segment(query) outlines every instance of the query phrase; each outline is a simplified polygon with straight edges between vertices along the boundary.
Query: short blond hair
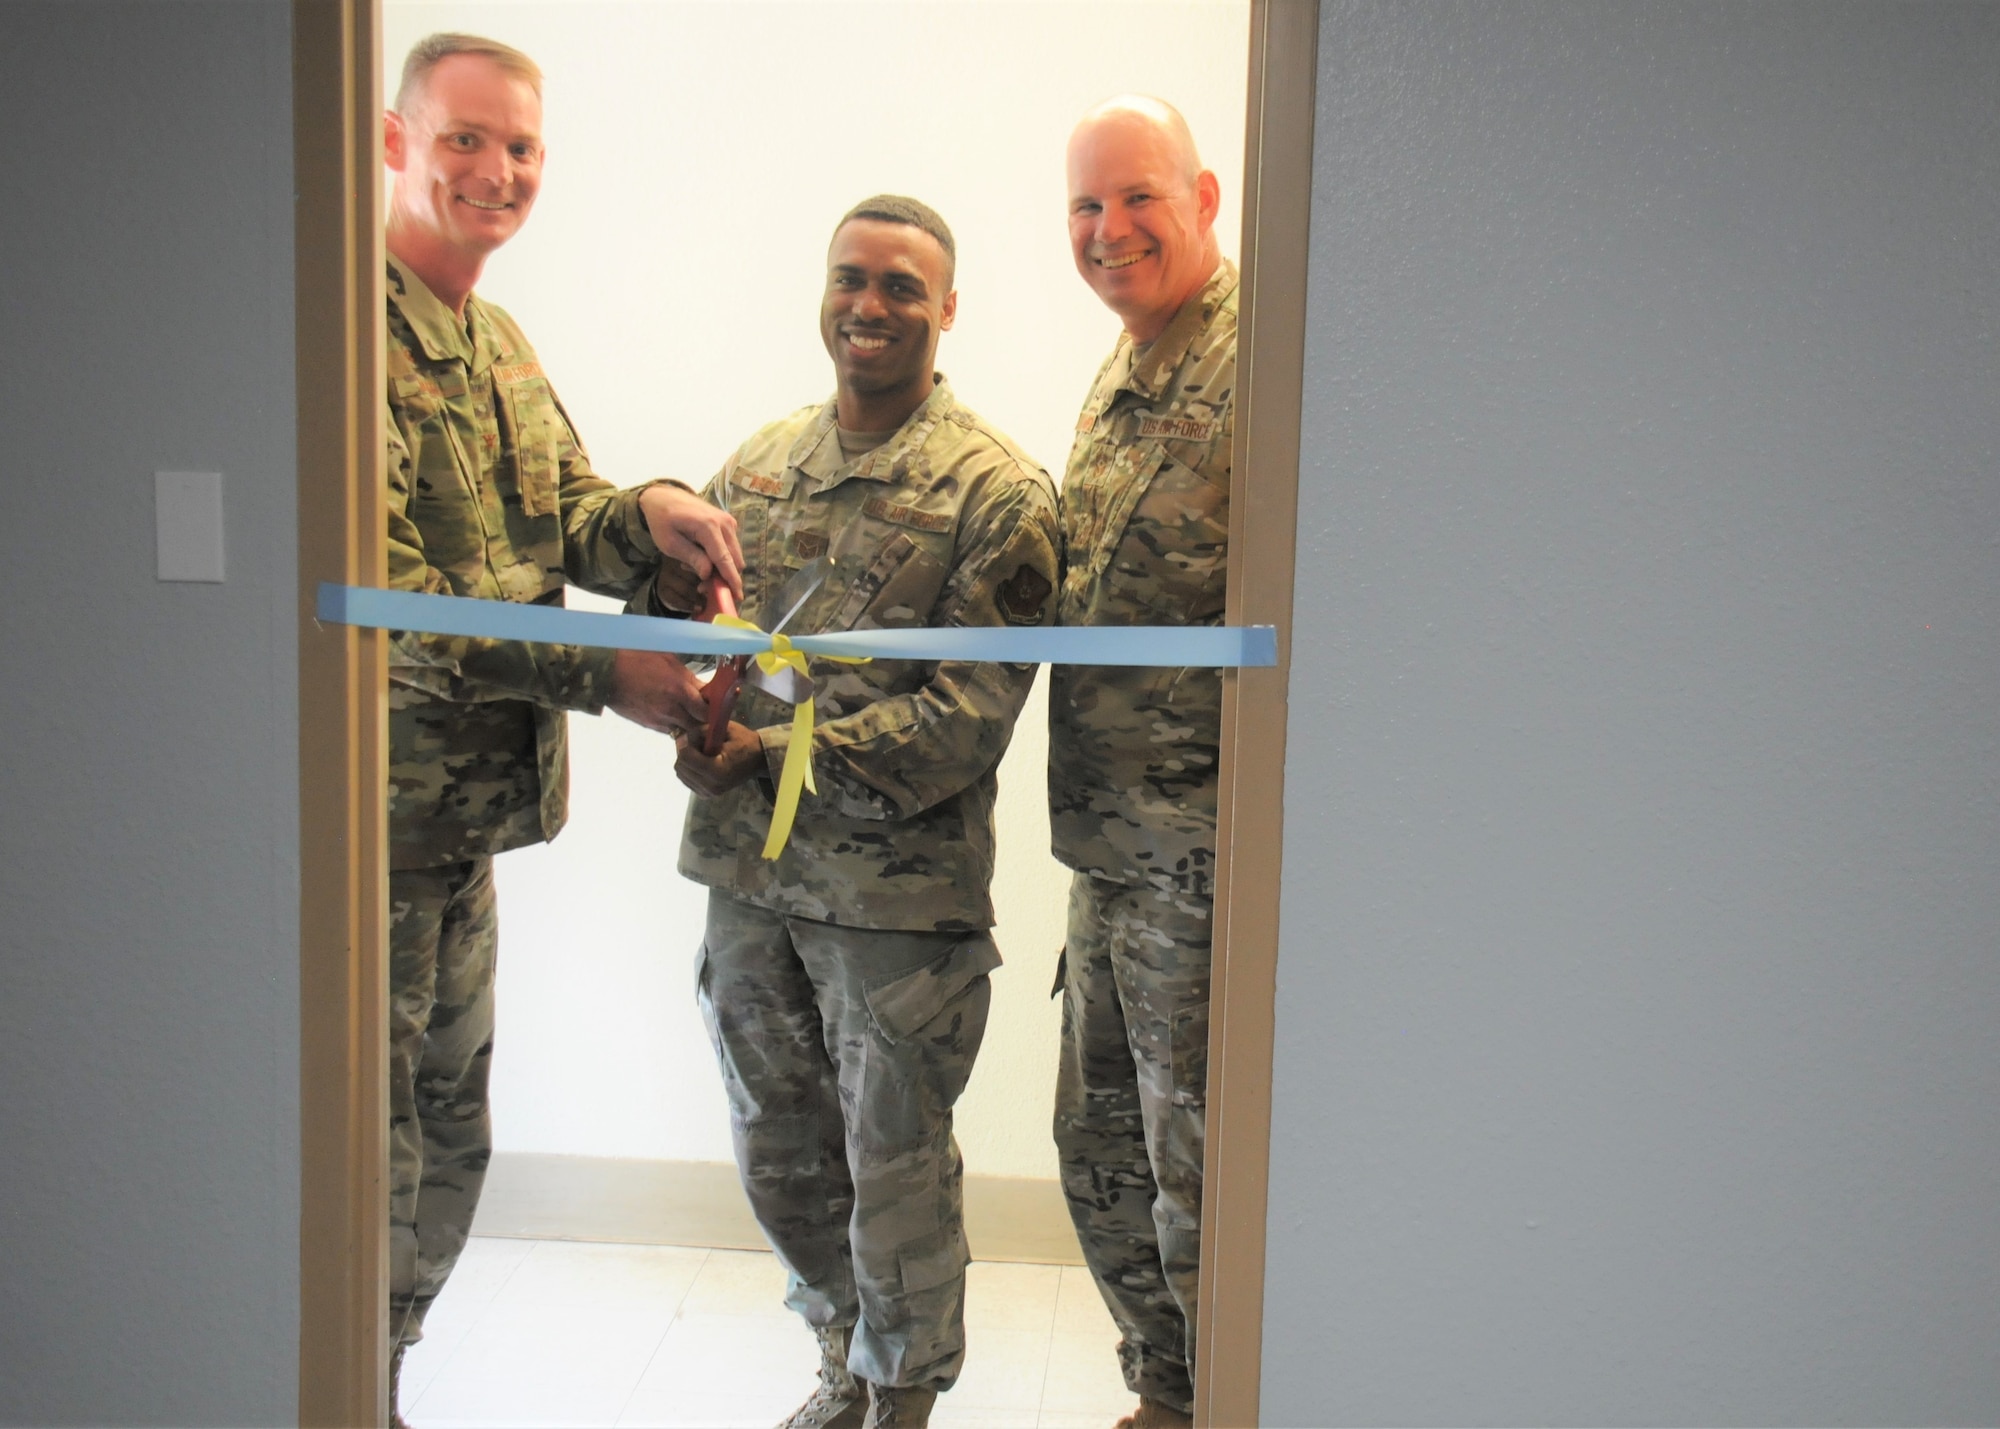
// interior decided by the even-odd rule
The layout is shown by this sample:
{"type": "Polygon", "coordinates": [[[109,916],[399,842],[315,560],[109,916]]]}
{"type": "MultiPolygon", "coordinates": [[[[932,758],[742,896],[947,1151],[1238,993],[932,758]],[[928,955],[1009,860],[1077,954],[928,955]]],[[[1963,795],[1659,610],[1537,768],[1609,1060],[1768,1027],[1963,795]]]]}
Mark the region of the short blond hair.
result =
{"type": "Polygon", "coordinates": [[[396,112],[405,113],[425,86],[433,69],[445,59],[454,55],[474,55],[489,59],[505,72],[529,85],[539,101],[542,89],[542,71],[528,55],[506,44],[479,36],[453,32],[439,32],[427,36],[411,48],[404,62],[394,105],[396,112]]]}

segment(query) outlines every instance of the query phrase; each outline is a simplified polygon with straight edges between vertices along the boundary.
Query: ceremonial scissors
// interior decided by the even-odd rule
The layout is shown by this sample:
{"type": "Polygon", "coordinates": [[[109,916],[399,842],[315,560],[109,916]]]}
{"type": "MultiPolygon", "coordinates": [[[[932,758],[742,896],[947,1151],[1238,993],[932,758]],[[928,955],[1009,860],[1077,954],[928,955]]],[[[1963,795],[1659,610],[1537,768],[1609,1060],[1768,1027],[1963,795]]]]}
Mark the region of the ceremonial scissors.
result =
{"type": "MultiPolygon", "coordinates": [[[[702,752],[710,758],[719,753],[752,657],[740,654],[723,661],[703,691],[708,713],[702,752]]],[[[770,605],[784,609],[784,615],[766,633],[780,634],[825,581],[829,562],[824,554],[789,576],[770,605]]],[[[714,573],[707,583],[705,604],[697,619],[712,622],[717,615],[735,616],[738,612],[728,586],[714,573]]],[[[797,675],[787,668],[770,677],[759,671],[748,679],[783,700],[798,702],[797,675]]]]}

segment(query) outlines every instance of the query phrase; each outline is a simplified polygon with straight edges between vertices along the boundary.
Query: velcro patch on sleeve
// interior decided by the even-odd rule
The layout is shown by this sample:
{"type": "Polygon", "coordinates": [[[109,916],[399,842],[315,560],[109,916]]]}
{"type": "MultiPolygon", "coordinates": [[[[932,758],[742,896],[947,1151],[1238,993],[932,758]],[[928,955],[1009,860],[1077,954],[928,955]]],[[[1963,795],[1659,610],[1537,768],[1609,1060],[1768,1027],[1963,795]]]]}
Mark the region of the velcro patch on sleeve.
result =
{"type": "Polygon", "coordinates": [[[1157,417],[1143,417],[1139,425],[1140,437],[1192,441],[1208,441],[1214,436],[1219,424],[1212,419],[1157,417]]]}
{"type": "Polygon", "coordinates": [[[934,533],[952,530],[955,518],[947,513],[928,512],[906,505],[897,505],[877,496],[866,502],[864,509],[868,516],[934,533]]]}
{"type": "Polygon", "coordinates": [[[996,602],[1003,616],[1011,625],[1036,625],[1041,623],[1045,605],[1053,589],[1051,581],[1031,565],[1023,563],[1011,577],[996,589],[996,602]]]}
{"type": "Polygon", "coordinates": [[[544,377],[544,370],[539,361],[500,366],[493,368],[494,381],[500,385],[513,385],[544,377]]]}

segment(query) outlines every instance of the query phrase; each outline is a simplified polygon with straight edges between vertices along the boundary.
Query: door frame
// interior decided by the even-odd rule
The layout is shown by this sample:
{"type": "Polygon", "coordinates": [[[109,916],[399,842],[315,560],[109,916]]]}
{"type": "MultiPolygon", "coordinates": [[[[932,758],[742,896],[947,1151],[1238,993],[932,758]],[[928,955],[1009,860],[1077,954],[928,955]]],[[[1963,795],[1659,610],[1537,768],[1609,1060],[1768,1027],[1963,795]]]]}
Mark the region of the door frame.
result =
{"type": "MultiPolygon", "coordinates": [[[[320,581],[379,586],[386,582],[384,446],[380,430],[385,338],[379,0],[292,0],[293,44],[298,465],[301,1059],[299,1423],[312,1427],[386,1422],[387,1152],[386,640],[382,632],[319,625],[312,615],[320,581]]],[[[1256,1424],[1260,1383],[1272,1057],[1287,709],[1319,0],[1251,0],[1236,431],[1232,457],[1230,623],[1277,626],[1279,664],[1224,677],[1196,1423],[1218,1427],[1256,1424]]]]}

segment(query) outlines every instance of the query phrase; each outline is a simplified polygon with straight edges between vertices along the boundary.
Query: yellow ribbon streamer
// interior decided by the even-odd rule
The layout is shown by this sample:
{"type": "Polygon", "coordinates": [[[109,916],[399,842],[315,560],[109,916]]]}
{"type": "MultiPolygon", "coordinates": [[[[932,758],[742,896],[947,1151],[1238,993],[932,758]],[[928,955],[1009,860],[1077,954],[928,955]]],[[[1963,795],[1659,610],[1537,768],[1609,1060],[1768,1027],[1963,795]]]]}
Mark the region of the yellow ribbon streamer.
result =
{"type": "MultiPolygon", "coordinates": [[[[818,795],[811,762],[812,735],[815,727],[814,704],[806,655],[782,633],[770,634],[771,648],[753,656],[761,672],[770,677],[789,666],[806,682],[807,695],[795,705],[790,739],[780,775],[772,820],[762,852],[764,860],[775,860],[783,849],[792,830],[802,789],[818,795]]],[[[712,619],[714,624],[758,634],[765,633],[753,623],[735,616],[719,614],[712,619]]],[[[848,664],[868,663],[868,657],[825,656],[848,664]]]]}

